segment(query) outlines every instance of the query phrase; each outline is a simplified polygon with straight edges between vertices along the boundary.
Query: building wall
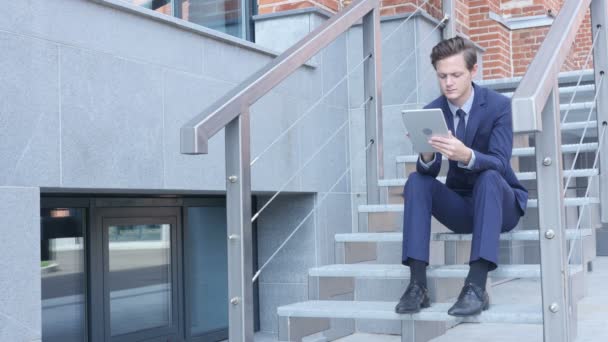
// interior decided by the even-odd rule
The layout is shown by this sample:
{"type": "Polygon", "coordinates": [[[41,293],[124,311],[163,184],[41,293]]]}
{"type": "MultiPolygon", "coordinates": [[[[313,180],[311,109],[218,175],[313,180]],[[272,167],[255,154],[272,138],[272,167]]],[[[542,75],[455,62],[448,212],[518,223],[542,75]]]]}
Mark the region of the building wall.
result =
{"type": "MultiPolygon", "coordinates": [[[[356,25],[328,46],[323,55],[335,51],[346,52],[346,60],[334,58],[324,71],[323,89],[334,89],[336,101],[346,95],[349,112],[348,135],[350,172],[346,174],[349,192],[316,193],[314,202],[320,206],[317,219],[308,221],[276,257],[276,265],[270,266],[271,276],[260,278],[260,298],[262,302],[261,327],[264,331],[276,332],[276,307],[308,298],[307,269],[315,264],[311,259],[302,258],[302,255],[310,254],[310,247],[306,241],[316,241],[317,251],[317,264],[329,264],[335,261],[334,234],[356,231],[365,228],[365,223],[358,220],[357,205],[366,204],[365,137],[365,117],[361,105],[364,101],[363,89],[362,44],[361,25],[356,25]],[[343,220],[352,218],[352,223],[344,225],[343,220]]],[[[404,25],[400,24],[406,18],[402,15],[382,21],[382,84],[384,151],[384,178],[398,178],[395,161],[395,156],[412,153],[411,146],[404,137],[405,131],[402,122],[401,111],[404,107],[419,108],[437,96],[439,91],[427,51],[442,38],[440,30],[433,30],[438,22],[419,15],[413,17],[404,25]],[[428,37],[418,50],[412,49],[426,37],[428,37]]],[[[326,14],[313,9],[261,15],[254,17],[257,44],[282,52],[328,18],[326,14]]],[[[272,214],[267,213],[266,219],[260,220],[258,229],[265,234],[261,240],[269,239],[260,248],[259,262],[262,263],[288,232],[278,231],[272,214]]],[[[269,207],[270,212],[288,212],[298,216],[302,206],[311,205],[306,198],[300,198],[298,208],[286,207],[281,204],[269,207]]],[[[312,122],[320,132],[331,132],[321,122],[325,117],[312,122]]],[[[315,56],[310,61],[315,63],[323,56],[315,56]]],[[[333,185],[328,183],[327,188],[333,185]]]]}
{"type": "MultiPolygon", "coordinates": [[[[0,14],[0,49],[5,52],[0,67],[0,92],[4,95],[0,103],[0,194],[6,207],[26,221],[33,232],[23,243],[26,253],[16,264],[22,271],[19,278],[35,287],[20,287],[0,297],[0,302],[22,301],[29,310],[23,317],[15,306],[4,306],[6,317],[16,317],[18,324],[0,320],[0,331],[14,341],[40,338],[40,329],[39,218],[39,191],[79,192],[178,193],[185,191],[202,194],[222,192],[225,188],[224,133],[210,139],[209,154],[201,156],[180,155],[179,127],[275,57],[268,49],[248,43],[234,44],[225,36],[174,24],[179,20],[157,14],[154,18],[141,15],[136,6],[131,10],[109,6],[102,1],[78,0],[8,2],[0,14]],[[13,196],[15,187],[31,189],[26,197],[13,196]]],[[[298,300],[306,287],[306,269],[311,266],[334,262],[333,237],[335,233],[353,231],[353,208],[365,197],[353,190],[354,184],[364,184],[364,160],[356,147],[365,143],[360,105],[361,72],[343,78],[362,58],[361,39],[349,31],[330,45],[252,107],[251,127],[252,158],[256,157],[301,116],[308,113],[252,167],[252,184],[254,192],[265,193],[281,189],[293,195],[280,197],[260,219],[260,263],[265,260],[284,236],[297,226],[297,219],[317,206],[312,223],[307,222],[276,265],[268,268],[260,279],[262,330],[274,331],[275,305],[298,300]],[[296,272],[300,291],[291,292],[289,272],[296,272]],[[343,173],[351,162],[354,170],[343,173]],[[277,288],[283,296],[272,294],[277,288]],[[290,180],[300,168],[302,173],[290,180]]],[[[385,122],[392,130],[384,136],[401,144],[388,148],[387,169],[394,165],[394,155],[409,152],[409,145],[404,143],[397,103],[413,93],[407,102],[416,106],[438,94],[415,88],[418,78],[409,82],[398,82],[388,88],[385,122]]],[[[394,70],[412,49],[413,40],[405,34],[396,34],[399,44],[386,43],[383,55],[385,77],[394,70]]],[[[429,73],[428,54],[419,53],[400,66],[396,76],[429,73]]],[[[420,17],[410,21],[419,38],[430,34],[436,23],[420,17]]],[[[3,215],[0,224],[4,231],[15,226],[8,215],[3,215]]],[[[392,32],[400,22],[394,20],[382,26],[384,32],[392,32]]],[[[18,244],[25,235],[11,234],[5,242],[18,244]]],[[[0,260],[13,260],[8,249],[0,249],[0,260]]],[[[440,32],[436,30],[426,45],[432,46],[439,38],[440,32]]],[[[436,90],[436,84],[432,78],[424,86],[436,90]]],[[[309,31],[323,21],[308,22],[309,31]]],[[[284,29],[268,34],[293,34],[284,29]]],[[[298,39],[307,31],[288,39],[298,39]]],[[[2,273],[0,280],[10,279],[2,273]]],[[[394,167],[386,176],[394,175],[394,167]]]]}
{"type": "MultiPolygon", "coordinates": [[[[516,18],[526,18],[538,16],[556,17],[564,0],[455,0],[456,12],[456,30],[462,35],[470,39],[486,50],[483,56],[484,69],[483,79],[523,76],[550,28],[549,24],[543,26],[513,29],[509,28],[498,21],[490,17],[491,12],[506,20],[516,18]]],[[[578,33],[570,55],[562,68],[562,71],[578,70],[592,68],[592,60],[585,66],[585,61],[592,44],[591,22],[588,14],[578,33]]],[[[278,6],[274,0],[260,0],[261,13],[274,13],[298,8],[313,7],[321,8],[334,12],[342,7],[342,3],[332,2],[335,6],[328,6],[311,1],[291,0],[282,1],[278,6]]],[[[382,0],[381,5],[381,16],[389,16],[413,12],[425,2],[421,0],[382,0]]],[[[442,0],[431,0],[421,8],[437,19],[443,18],[442,0]]]]}
{"type": "Polygon", "coordinates": [[[0,189],[0,214],[2,218],[0,228],[3,237],[0,241],[0,293],[0,341],[41,341],[41,299],[40,260],[40,225],[39,192],[38,188],[14,187],[2,187],[0,189]]]}
{"type": "MultiPolygon", "coordinates": [[[[0,249],[3,266],[0,272],[0,341],[34,341],[40,338],[40,228],[39,193],[48,191],[96,193],[100,192],[153,193],[222,193],[225,189],[224,131],[211,139],[207,156],[180,155],[180,127],[276,56],[248,42],[233,44],[228,36],[174,24],[176,18],[157,19],[95,1],[83,0],[8,2],[0,13],[0,50],[4,51],[0,68],[0,94],[0,197],[3,203],[0,224],[6,246],[0,249]]],[[[318,55],[314,65],[304,66],[252,106],[251,123],[252,158],[258,156],[283,132],[307,111],[314,109],[255,163],[252,169],[252,186],[256,193],[281,190],[301,194],[299,198],[280,197],[277,206],[299,206],[298,212],[312,208],[297,203],[312,203],[316,193],[328,194],[326,203],[320,205],[313,218],[325,231],[304,232],[308,237],[329,236],[336,229],[351,230],[350,184],[348,175],[330,189],[347,167],[349,152],[348,97],[346,84],[329,94],[330,83],[339,80],[342,69],[333,64],[346,65],[346,40],[342,39],[318,55]],[[317,153],[336,130],[336,135],[317,153]],[[299,168],[304,171],[289,181],[299,168]]],[[[333,260],[327,240],[306,246],[304,255],[288,254],[285,262],[304,260],[308,266],[333,260]]],[[[275,228],[289,233],[296,225],[292,214],[279,212],[272,222],[275,228]]],[[[271,268],[264,273],[264,280],[281,277],[271,268]]],[[[262,313],[270,318],[276,311],[262,313]]]]}

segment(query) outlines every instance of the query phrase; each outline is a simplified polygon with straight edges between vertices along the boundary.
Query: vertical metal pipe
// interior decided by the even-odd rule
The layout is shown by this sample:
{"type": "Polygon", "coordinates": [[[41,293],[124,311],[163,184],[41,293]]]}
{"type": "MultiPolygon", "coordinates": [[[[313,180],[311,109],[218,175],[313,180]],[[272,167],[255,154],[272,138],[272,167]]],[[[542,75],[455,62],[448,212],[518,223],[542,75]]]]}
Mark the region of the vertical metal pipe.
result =
{"type": "Polygon", "coordinates": [[[559,90],[557,80],[542,112],[542,131],[536,134],[536,158],[538,197],[538,209],[540,233],[541,271],[542,277],[541,281],[544,327],[544,342],[563,342],[570,341],[570,325],[577,323],[570,320],[576,316],[570,315],[571,305],[568,279],[569,275],[567,268],[567,251],[565,229],[565,218],[563,190],[560,115],[559,100],[559,90]]]}
{"type": "Polygon", "coordinates": [[[226,182],[227,198],[228,261],[229,307],[229,338],[231,342],[246,342],[253,341],[253,288],[252,279],[253,273],[252,250],[251,209],[250,149],[250,123],[249,110],[248,108],[227,125],[225,131],[226,173],[227,178],[226,182]]]}
{"type": "MultiPolygon", "coordinates": [[[[592,27],[594,31],[598,29],[604,31],[599,34],[593,56],[594,73],[596,86],[598,92],[596,109],[598,126],[598,133],[600,133],[604,124],[608,122],[608,86],[605,81],[601,84],[601,88],[597,88],[599,85],[600,75],[608,70],[608,36],[606,33],[606,29],[608,14],[608,6],[605,0],[593,0],[591,4],[591,15],[592,27]]],[[[608,158],[600,158],[599,166],[600,170],[599,183],[600,187],[601,209],[601,221],[608,224],[608,158]]],[[[604,149],[608,144],[608,135],[604,135],[603,142],[599,142],[604,149]]]]}
{"type": "Polygon", "coordinates": [[[367,196],[368,204],[376,204],[380,203],[380,192],[378,184],[378,180],[384,177],[383,170],[383,136],[381,90],[381,45],[382,41],[381,37],[380,22],[379,2],[375,1],[374,9],[363,17],[363,23],[362,27],[363,35],[363,57],[371,55],[371,58],[367,59],[364,64],[364,100],[373,99],[365,105],[366,146],[371,140],[375,144],[367,151],[366,170],[367,196]]]}
{"type": "Polygon", "coordinates": [[[442,5],[442,9],[445,16],[446,14],[449,18],[443,30],[443,39],[448,39],[456,36],[456,7],[455,0],[443,0],[442,5]]]}

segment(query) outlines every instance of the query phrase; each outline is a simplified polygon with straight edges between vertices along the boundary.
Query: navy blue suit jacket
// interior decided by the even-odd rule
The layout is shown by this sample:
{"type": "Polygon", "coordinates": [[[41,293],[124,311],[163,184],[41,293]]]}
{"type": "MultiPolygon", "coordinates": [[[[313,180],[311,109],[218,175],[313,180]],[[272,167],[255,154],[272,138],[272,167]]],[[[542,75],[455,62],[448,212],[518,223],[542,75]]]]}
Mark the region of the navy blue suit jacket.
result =
{"type": "MultiPolygon", "coordinates": [[[[457,161],[449,161],[449,168],[446,181],[447,187],[454,190],[462,195],[470,195],[480,172],[487,170],[496,170],[513,189],[521,211],[521,216],[525,213],[528,196],[528,191],[524,188],[516,177],[510,165],[513,145],[512,116],[511,103],[508,98],[492,90],[474,84],[474,101],[468,119],[464,144],[473,150],[476,158],[471,170],[459,167],[457,161]]],[[[425,108],[441,108],[450,131],[455,132],[452,114],[445,96],[441,96],[430,103],[425,108]]],[[[441,167],[441,153],[436,153],[436,162],[427,169],[417,163],[417,172],[437,177],[441,167]]]]}

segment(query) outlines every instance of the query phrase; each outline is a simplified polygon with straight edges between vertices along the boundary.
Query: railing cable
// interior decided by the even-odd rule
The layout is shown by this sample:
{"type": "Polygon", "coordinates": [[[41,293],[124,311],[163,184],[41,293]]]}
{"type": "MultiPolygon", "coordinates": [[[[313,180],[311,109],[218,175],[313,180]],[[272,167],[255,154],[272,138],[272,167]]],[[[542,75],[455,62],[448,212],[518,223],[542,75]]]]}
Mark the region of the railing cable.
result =
{"type": "Polygon", "coordinates": [[[597,39],[601,31],[599,27],[593,39],[592,45],[588,53],[582,69],[579,76],[573,93],[570,99],[569,103],[568,108],[562,120],[562,124],[565,123],[567,118],[569,114],[576,95],[578,91],[585,71],[589,63],[598,39],[597,39]]]}
{"type": "MultiPolygon", "coordinates": [[[[596,169],[599,158],[600,153],[604,139],[604,136],[608,127],[605,123],[602,130],[600,136],[598,146],[595,156],[593,164],[592,169],[596,169]]],[[[586,207],[591,204],[587,202],[583,204],[579,214],[575,231],[579,232],[579,239],[581,240],[582,233],[580,229],[581,224],[583,215],[586,207]]],[[[589,194],[591,187],[592,182],[592,178],[597,175],[587,177],[588,181],[584,198],[587,199],[589,198],[589,194]]],[[[571,247],[568,256],[568,264],[570,262],[574,248],[571,247]]],[[[582,244],[580,251],[582,254],[582,244]]]]}
{"type": "Polygon", "coordinates": [[[320,98],[305,112],[286,129],[268,146],[250,162],[250,166],[253,166],[260,158],[263,155],[275,145],[279,141],[294,127],[325,99],[328,96],[343,82],[350,76],[367,60],[372,57],[371,53],[364,58],[354,67],[341,79],[320,98]]]}
{"type": "MultiPolygon", "coordinates": [[[[325,193],[312,209],[301,221],[284,241],[266,261],[253,276],[252,281],[253,283],[257,280],[261,273],[273,259],[299,230],[304,224],[312,214],[316,212],[320,205],[331,192],[341,181],[348,173],[352,167],[352,162],[332,186],[325,193]]],[[[353,160],[354,161],[365,155],[369,148],[373,145],[374,141],[370,141],[358,154],[353,160]]]]}
{"type": "Polygon", "coordinates": [[[422,4],[418,6],[414,12],[413,12],[395,28],[390,34],[385,37],[382,41],[383,44],[387,41],[406,23],[417,13],[422,9],[422,7],[426,5],[431,0],[425,0],[422,4]]]}
{"type": "MultiPolygon", "coordinates": [[[[351,121],[350,116],[341,126],[337,128],[335,132],[327,139],[325,141],[305,163],[297,170],[294,173],[268,201],[262,207],[251,219],[251,222],[254,222],[260,215],[280,193],[282,193],[285,189],[301,171],[305,169],[324,148],[335,138],[342,129],[346,127],[351,121]]],[[[360,109],[372,100],[371,96],[365,101],[356,109],[360,109]]]]}
{"type": "Polygon", "coordinates": [[[448,20],[449,17],[446,15],[429,33],[429,34],[423,38],[421,42],[417,43],[416,45],[410,54],[406,56],[396,68],[383,80],[383,84],[387,83],[402,67],[420,48],[424,42],[426,42],[433,34],[444,22],[448,20]]]}
{"type": "MultiPolygon", "coordinates": [[[[570,170],[572,172],[576,165],[583,143],[585,137],[588,129],[588,125],[585,125],[578,144],[576,152],[571,165],[570,170]]],[[[600,77],[594,98],[593,104],[589,110],[586,123],[590,121],[593,111],[596,106],[598,96],[600,92],[601,87],[604,77],[603,72],[600,77]]],[[[564,191],[563,196],[565,196],[567,192],[569,184],[572,178],[572,173],[568,177],[564,186],[564,191]]]]}

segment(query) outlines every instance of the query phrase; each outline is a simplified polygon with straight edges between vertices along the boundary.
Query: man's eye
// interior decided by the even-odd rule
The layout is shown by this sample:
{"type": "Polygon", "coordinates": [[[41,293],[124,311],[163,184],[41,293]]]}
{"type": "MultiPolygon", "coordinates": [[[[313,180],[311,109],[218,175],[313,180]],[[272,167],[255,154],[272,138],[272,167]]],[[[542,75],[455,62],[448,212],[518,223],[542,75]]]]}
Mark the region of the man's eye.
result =
{"type": "Polygon", "coordinates": [[[448,76],[444,74],[441,74],[440,73],[439,78],[444,79],[448,76]]]}
{"type": "Polygon", "coordinates": [[[462,74],[460,73],[455,74],[451,75],[456,78],[458,78],[462,76],[462,74]]]}

